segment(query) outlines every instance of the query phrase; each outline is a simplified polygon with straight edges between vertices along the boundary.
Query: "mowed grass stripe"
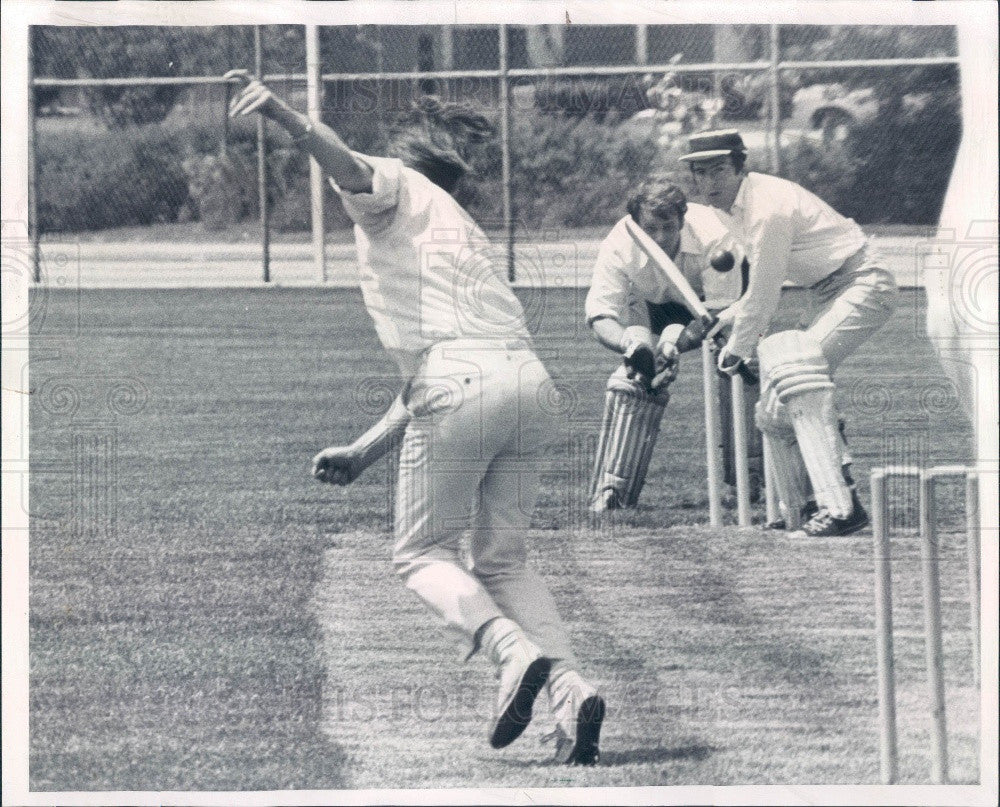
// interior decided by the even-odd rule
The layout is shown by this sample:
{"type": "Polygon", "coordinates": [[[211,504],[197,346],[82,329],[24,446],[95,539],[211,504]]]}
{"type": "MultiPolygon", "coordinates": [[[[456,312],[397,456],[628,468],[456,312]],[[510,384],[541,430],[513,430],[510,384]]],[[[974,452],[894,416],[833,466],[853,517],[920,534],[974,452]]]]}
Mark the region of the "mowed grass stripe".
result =
{"type": "MultiPolygon", "coordinates": [[[[587,669],[605,688],[609,709],[600,768],[572,771],[544,764],[544,713],[520,741],[498,755],[484,737],[496,681],[482,658],[461,664],[459,648],[392,575],[390,560],[393,462],[380,463],[347,490],[319,486],[308,475],[309,459],[323,445],[348,440],[372,423],[399,385],[353,290],[49,291],[33,334],[31,422],[31,782],[34,789],[191,789],[874,782],[878,778],[870,536],[807,545],[755,530],[707,530],[700,362],[687,356],[674,388],[640,507],[598,531],[582,517],[587,477],[606,381],[617,360],[585,334],[573,291],[531,292],[539,350],[564,390],[546,452],[557,467],[546,475],[531,537],[533,561],[551,584],[587,669]],[[113,432],[116,458],[104,490],[113,500],[113,521],[79,520],[81,483],[69,461],[74,436],[96,427],[113,432]],[[131,380],[147,392],[139,411],[112,412],[107,394],[115,379],[131,380]],[[53,396],[57,380],[76,389],[75,407],[53,396]]],[[[967,462],[971,437],[956,402],[948,398],[921,328],[923,297],[906,292],[894,321],[839,372],[840,399],[863,496],[870,466],[909,458],[938,463],[967,462]]],[[[914,491],[898,485],[894,512],[902,773],[906,781],[927,781],[927,728],[914,491]]],[[[970,680],[960,490],[942,491],[944,620],[953,778],[974,781],[976,704],[970,680]]],[[[798,318],[802,296],[791,292],[786,325],[798,318]]]]}

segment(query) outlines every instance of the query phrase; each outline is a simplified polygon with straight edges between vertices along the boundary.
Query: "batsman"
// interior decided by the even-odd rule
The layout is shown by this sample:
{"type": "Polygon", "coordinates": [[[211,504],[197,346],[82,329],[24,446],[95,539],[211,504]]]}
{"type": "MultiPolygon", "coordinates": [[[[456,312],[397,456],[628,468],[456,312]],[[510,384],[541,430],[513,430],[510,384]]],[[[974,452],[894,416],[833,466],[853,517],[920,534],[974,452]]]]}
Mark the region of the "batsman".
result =
{"type": "Polygon", "coordinates": [[[689,164],[694,182],[707,202],[725,216],[731,230],[743,244],[751,267],[747,292],[720,316],[721,327],[732,326],[729,338],[719,355],[719,370],[731,375],[757,354],[763,386],[756,419],[773,458],[774,479],[784,515],[785,526],[791,528],[808,518],[801,531],[808,537],[830,537],[852,534],[868,525],[868,516],[853,487],[835,405],[834,370],[890,319],[898,298],[895,282],[857,224],[799,185],[784,179],[745,170],[746,148],[737,130],[721,130],[690,136],[688,153],[680,159],[689,164]],[[808,290],[818,314],[802,329],[768,334],[786,280],[808,290]]]}
{"type": "MultiPolygon", "coordinates": [[[[704,205],[688,203],[685,194],[669,174],[655,173],[648,177],[627,202],[627,214],[613,228],[600,246],[585,306],[586,319],[599,343],[622,356],[622,362],[606,383],[605,405],[590,488],[590,509],[594,514],[635,506],[644,484],[669,396],[669,387],[677,374],[679,354],[698,346],[715,320],[707,311],[726,308],[737,300],[742,292],[745,271],[733,271],[741,254],[718,211],[704,205]]],[[[758,439],[748,449],[751,477],[759,482],[762,475],[762,446],[758,439]]],[[[735,466],[731,441],[726,444],[726,482],[735,484],[735,466]]],[[[747,399],[751,404],[743,416],[752,423],[756,387],[751,387],[747,399]]],[[[757,435],[756,429],[748,428],[748,434],[757,435]]],[[[723,410],[731,403],[723,399],[723,410]]]]}

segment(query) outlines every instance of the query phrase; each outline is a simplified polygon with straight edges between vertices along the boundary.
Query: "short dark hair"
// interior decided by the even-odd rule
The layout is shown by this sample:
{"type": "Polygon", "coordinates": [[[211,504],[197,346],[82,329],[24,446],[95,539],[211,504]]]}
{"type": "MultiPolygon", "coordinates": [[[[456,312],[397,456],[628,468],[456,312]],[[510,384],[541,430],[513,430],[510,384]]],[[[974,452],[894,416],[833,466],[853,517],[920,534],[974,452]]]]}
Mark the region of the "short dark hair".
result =
{"type": "MultiPolygon", "coordinates": [[[[737,174],[743,171],[746,163],[747,155],[745,151],[734,150],[729,153],[729,160],[737,174]]],[[[687,163],[692,174],[694,173],[694,169],[699,161],[692,161],[687,163]]],[[[719,155],[719,157],[712,159],[719,159],[724,155],[719,155]]]]}
{"type": "Polygon", "coordinates": [[[658,173],[648,176],[629,199],[626,206],[627,211],[636,223],[640,223],[641,210],[645,207],[658,217],[665,218],[674,215],[682,222],[687,211],[687,203],[686,194],[672,174],[658,173]]]}
{"type": "Polygon", "coordinates": [[[483,142],[493,133],[493,126],[485,116],[470,104],[444,101],[435,96],[422,96],[397,123],[387,152],[388,156],[400,158],[405,165],[419,172],[450,193],[464,174],[471,170],[468,160],[471,146],[483,142]]]}

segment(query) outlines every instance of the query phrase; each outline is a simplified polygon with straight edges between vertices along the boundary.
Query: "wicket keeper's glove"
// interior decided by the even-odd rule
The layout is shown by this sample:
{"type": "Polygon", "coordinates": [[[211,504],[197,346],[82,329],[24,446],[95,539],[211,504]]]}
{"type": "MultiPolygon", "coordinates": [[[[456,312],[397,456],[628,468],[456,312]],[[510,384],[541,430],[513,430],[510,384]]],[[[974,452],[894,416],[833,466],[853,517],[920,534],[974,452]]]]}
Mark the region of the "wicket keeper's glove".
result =
{"type": "Polygon", "coordinates": [[[628,371],[628,378],[633,379],[640,375],[647,385],[655,374],[655,358],[652,348],[643,341],[633,338],[628,333],[623,337],[622,352],[623,359],[628,371]]]}
{"type": "Polygon", "coordinates": [[[678,324],[670,324],[665,327],[659,338],[655,353],[655,367],[656,373],[651,382],[651,388],[655,391],[671,383],[676,378],[679,367],[679,356],[680,350],[677,340],[684,339],[687,329],[678,324]]]}

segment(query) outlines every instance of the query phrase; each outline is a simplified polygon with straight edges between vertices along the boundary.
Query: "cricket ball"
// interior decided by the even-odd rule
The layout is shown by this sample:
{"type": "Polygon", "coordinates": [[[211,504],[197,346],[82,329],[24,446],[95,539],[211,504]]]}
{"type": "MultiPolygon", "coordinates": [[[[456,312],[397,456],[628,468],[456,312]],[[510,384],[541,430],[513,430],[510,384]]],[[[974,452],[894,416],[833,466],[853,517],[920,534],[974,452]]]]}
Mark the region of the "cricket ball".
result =
{"type": "Polygon", "coordinates": [[[710,264],[716,271],[725,273],[730,271],[734,268],[735,262],[733,253],[727,249],[721,248],[716,250],[710,255],[709,260],[710,264]]]}

